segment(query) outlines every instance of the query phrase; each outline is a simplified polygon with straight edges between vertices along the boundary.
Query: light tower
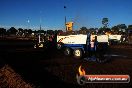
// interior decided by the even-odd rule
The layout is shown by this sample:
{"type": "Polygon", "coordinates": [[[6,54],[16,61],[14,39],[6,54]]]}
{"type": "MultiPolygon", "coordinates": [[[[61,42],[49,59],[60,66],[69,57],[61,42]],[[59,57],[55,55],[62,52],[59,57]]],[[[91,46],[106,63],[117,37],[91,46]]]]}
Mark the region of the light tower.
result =
{"type": "MultiPolygon", "coordinates": [[[[65,26],[66,32],[74,30],[73,29],[73,22],[67,22],[66,15],[65,16],[64,20],[65,18],[65,26]]],[[[65,11],[66,10],[66,6],[64,6],[65,11]]]]}
{"type": "MultiPolygon", "coordinates": [[[[39,36],[39,44],[41,41],[40,37],[41,39],[41,28],[42,30],[41,26],[42,20],[41,15],[42,11],[40,11],[40,25],[39,36]]],[[[43,40],[43,42],[44,42],[44,41],[43,40]]]]}
{"type": "Polygon", "coordinates": [[[30,21],[28,16],[27,21],[27,29],[30,29],[30,21]]]}
{"type": "Polygon", "coordinates": [[[40,37],[41,33],[41,21],[42,23],[41,15],[42,11],[40,11],[40,26],[39,37],[39,44],[41,41],[40,37]]]}
{"type": "MultiPolygon", "coordinates": [[[[65,29],[67,32],[66,21],[67,23],[66,16],[65,14],[64,21],[65,19],[64,25],[65,23],[65,29]]],[[[64,6],[64,11],[65,9],[66,10],[66,6],[64,6]]],[[[66,12],[66,11],[65,11],[65,12],[66,12]]]]}

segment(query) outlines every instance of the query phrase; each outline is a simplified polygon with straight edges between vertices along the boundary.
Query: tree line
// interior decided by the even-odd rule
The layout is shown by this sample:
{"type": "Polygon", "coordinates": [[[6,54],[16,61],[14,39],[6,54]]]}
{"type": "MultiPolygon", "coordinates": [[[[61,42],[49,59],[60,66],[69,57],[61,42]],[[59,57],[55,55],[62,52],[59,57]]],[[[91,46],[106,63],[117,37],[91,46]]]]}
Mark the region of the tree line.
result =
{"type": "Polygon", "coordinates": [[[15,35],[20,36],[26,36],[24,35],[29,36],[33,33],[36,34],[41,34],[39,33],[44,34],[51,34],[49,35],[54,34],[60,32],[62,32],[62,30],[46,30],[48,31],[43,30],[39,30],[25,29],[20,28],[16,29],[15,27],[12,27],[8,29],[2,28],[0,28],[0,36],[5,36],[5,35],[9,36],[12,35],[17,36],[15,35]]]}
{"type": "MultiPolygon", "coordinates": [[[[108,27],[109,23],[109,19],[107,18],[103,18],[102,20],[102,24],[103,26],[99,28],[89,28],[89,29],[86,27],[85,26],[80,28],[79,30],[75,30],[72,32],[82,33],[80,34],[85,34],[89,32],[93,33],[97,33],[102,34],[108,32],[112,33],[113,34],[127,34],[128,32],[128,30],[132,30],[132,25],[128,25],[128,26],[124,24],[119,24],[114,26],[110,28],[108,27]]],[[[32,33],[37,34],[41,33],[46,34],[51,34],[49,35],[54,34],[59,33],[64,31],[60,30],[46,30],[48,31],[42,30],[34,30],[34,31],[30,29],[24,29],[20,28],[16,29],[15,27],[12,27],[8,29],[2,28],[0,28],[0,36],[9,35],[14,35],[23,36],[27,35],[25,36],[30,36],[32,33]]]]}
{"type": "Polygon", "coordinates": [[[103,18],[102,20],[102,24],[103,26],[99,28],[89,28],[89,29],[86,27],[82,27],[80,28],[82,32],[90,32],[95,33],[99,32],[97,33],[102,34],[108,32],[112,34],[127,34],[128,32],[128,30],[132,30],[132,25],[128,25],[128,26],[125,24],[119,24],[114,26],[110,28],[108,27],[109,23],[109,19],[107,18],[103,18]]]}

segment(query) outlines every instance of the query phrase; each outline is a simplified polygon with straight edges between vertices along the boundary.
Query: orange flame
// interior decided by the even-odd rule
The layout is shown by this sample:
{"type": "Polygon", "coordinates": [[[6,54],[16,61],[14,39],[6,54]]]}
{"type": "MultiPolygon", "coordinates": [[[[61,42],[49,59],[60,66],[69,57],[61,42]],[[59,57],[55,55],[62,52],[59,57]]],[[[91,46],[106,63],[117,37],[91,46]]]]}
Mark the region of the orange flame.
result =
{"type": "Polygon", "coordinates": [[[79,70],[78,68],[79,72],[80,75],[85,75],[85,70],[80,67],[82,66],[79,66],[79,70]]]}

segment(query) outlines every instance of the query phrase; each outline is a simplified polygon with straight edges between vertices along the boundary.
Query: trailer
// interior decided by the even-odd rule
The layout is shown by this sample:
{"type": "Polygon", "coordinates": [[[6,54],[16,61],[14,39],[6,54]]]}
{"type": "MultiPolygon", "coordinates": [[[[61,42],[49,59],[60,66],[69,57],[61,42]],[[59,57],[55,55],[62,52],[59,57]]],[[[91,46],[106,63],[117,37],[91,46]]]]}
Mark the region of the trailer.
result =
{"type": "Polygon", "coordinates": [[[132,30],[128,30],[128,44],[132,44],[132,30]]]}
{"type": "Polygon", "coordinates": [[[118,44],[122,42],[121,37],[122,39],[122,35],[108,35],[108,38],[111,45],[116,44],[118,44]]]}
{"type": "Polygon", "coordinates": [[[58,49],[62,49],[64,50],[64,54],[68,56],[72,55],[76,58],[81,58],[87,54],[87,53],[90,54],[92,52],[99,52],[99,50],[100,50],[104,49],[103,50],[107,49],[109,43],[108,40],[108,36],[106,35],[92,35],[89,33],[86,35],[87,34],[83,35],[85,34],[71,35],[61,36],[57,36],[57,47],[58,49]]]}

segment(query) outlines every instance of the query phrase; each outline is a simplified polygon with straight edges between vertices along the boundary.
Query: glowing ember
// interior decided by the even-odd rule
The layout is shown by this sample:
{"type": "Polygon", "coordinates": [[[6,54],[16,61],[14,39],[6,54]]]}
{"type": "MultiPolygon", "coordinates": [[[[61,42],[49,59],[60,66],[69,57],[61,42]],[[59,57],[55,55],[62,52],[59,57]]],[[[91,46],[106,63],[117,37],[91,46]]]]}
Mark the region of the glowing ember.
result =
{"type": "Polygon", "coordinates": [[[79,66],[79,70],[78,68],[79,72],[80,75],[85,75],[85,70],[80,67],[82,66],[79,66]]]}

